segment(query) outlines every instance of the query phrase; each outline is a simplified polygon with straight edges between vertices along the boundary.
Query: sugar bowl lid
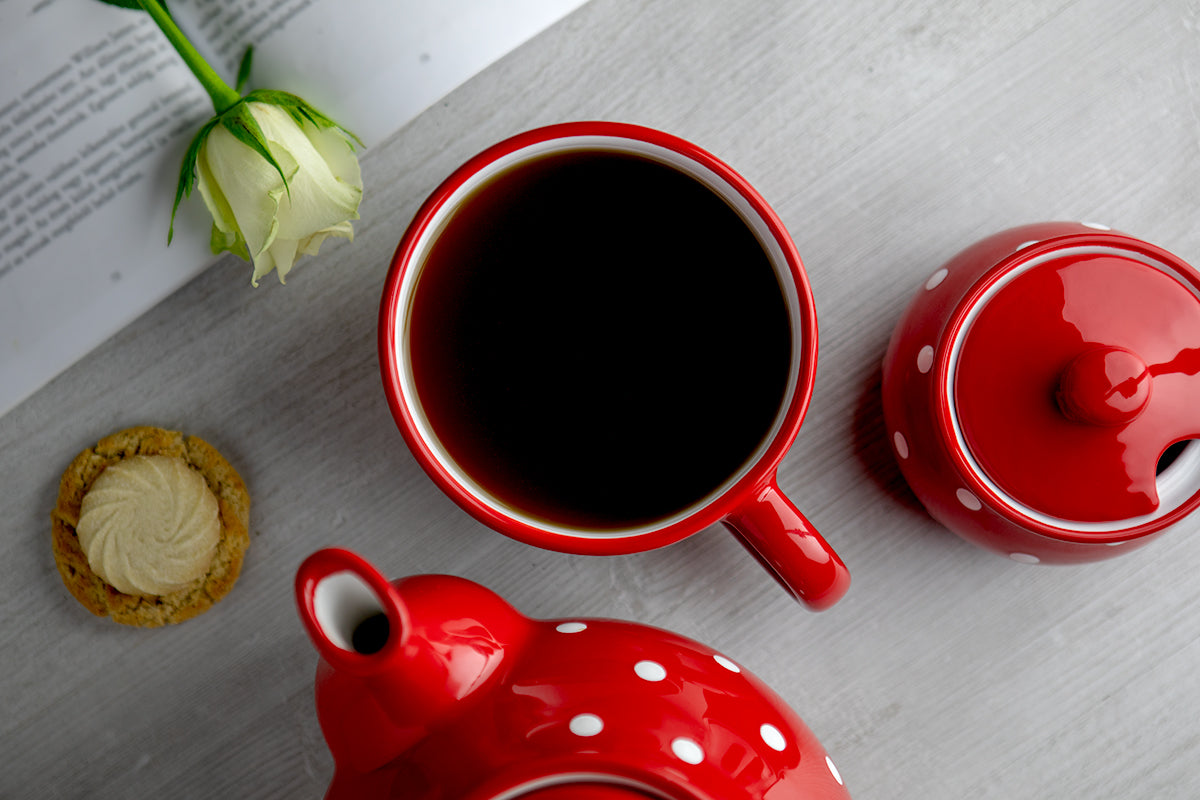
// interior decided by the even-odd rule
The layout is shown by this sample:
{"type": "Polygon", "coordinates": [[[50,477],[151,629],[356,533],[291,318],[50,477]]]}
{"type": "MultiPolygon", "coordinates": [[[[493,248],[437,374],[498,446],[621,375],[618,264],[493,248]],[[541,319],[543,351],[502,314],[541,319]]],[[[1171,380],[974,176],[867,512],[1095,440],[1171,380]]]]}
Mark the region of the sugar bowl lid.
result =
{"type": "Polygon", "coordinates": [[[1005,511],[1033,528],[1093,537],[1155,529],[1172,523],[1200,504],[1200,443],[1187,444],[1200,436],[1200,274],[1171,254],[1126,235],[1088,231],[1028,244],[987,271],[962,303],[953,325],[944,393],[959,449],[977,480],[1005,511]]]}

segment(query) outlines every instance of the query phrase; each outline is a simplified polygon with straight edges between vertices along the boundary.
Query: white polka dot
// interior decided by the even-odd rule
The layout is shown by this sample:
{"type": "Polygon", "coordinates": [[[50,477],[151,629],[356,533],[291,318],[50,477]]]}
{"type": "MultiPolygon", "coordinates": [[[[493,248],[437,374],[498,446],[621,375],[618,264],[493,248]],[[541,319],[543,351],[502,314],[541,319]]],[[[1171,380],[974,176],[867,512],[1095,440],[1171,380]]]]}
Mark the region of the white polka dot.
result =
{"type": "Polygon", "coordinates": [[[966,508],[973,511],[977,511],[981,509],[982,505],[979,499],[971,492],[964,488],[959,488],[956,493],[957,500],[966,508]]]}
{"type": "Polygon", "coordinates": [[[1009,555],[1011,559],[1020,563],[1029,564],[1035,564],[1040,563],[1040,559],[1035,555],[1023,553],[1013,553],[1009,555]]]}
{"type": "Polygon", "coordinates": [[[844,786],[844,783],[840,773],[830,757],[827,754],[826,759],[826,764],[831,774],[839,784],[844,786]]]}
{"type": "Polygon", "coordinates": [[[1084,221],[1080,223],[1086,227],[1102,231],[1110,231],[1111,227],[1100,223],[1084,221]]]}
{"type": "Polygon", "coordinates": [[[566,622],[559,624],[556,628],[557,631],[563,633],[577,633],[587,629],[587,624],[580,622],[566,622]]]}
{"type": "Polygon", "coordinates": [[[919,351],[917,359],[917,368],[923,374],[929,372],[932,366],[934,358],[934,350],[932,346],[926,345],[919,351]]]}
{"type": "Polygon", "coordinates": [[[634,665],[634,670],[638,677],[651,682],[657,682],[665,679],[667,674],[665,668],[660,664],[656,662],[648,660],[643,660],[634,665]]]}
{"type": "Polygon", "coordinates": [[[1039,240],[1030,240],[1022,243],[1017,246],[1014,252],[1022,250],[1032,245],[1037,244],[1039,240]]]}
{"type": "Polygon", "coordinates": [[[907,459],[909,456],[909,450],[907,442],[905,438],[900,432],[896,432],[893,437],[895,448],[898,454],[901,459],[907,459]]]}
{"type": "Polygon", "coordinates": [[[942,283],[948,274],[948,270],[944,268],[938,270],[930,276],[925,285],[926,290],[932,290],[942,283]]]}
{"type": "Polygon", "coordinates": [[[581,737],[590,737],[599,734],[604,728],[603,722],[598,716],[588,713],[576,715],[569,721],[569,728],[572,733],[581,737]]]}
{"type": "Polygon", "coordinates": [[[686,763],[694,765],[702,762],[704,758],[704,754],[699,744],[692,740],[684,737],[679,737],[672,741],[670,747],[675,756],[686,763]]]}
{"type": "Polygon", "coordinates": [[[719,665],[728,670],[735,673],[740,673],[740,667],[729,659],[719,654],[715,654],[713,658],[719,665]]]}
{"type": "Polygon", "coordinates": [[[787,743],[781,731],[771,724],[763,724],[760,728],[760,735],[766,745],[777,752],[782,752],[786,747],[787,743]]]}

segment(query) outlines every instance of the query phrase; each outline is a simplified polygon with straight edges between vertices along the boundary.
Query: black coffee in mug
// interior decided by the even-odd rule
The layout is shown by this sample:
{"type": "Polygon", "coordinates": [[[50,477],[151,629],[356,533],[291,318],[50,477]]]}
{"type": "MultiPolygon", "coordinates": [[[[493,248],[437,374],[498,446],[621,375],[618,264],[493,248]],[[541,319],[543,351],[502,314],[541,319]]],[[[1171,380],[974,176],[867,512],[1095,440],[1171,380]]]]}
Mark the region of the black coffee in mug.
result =
{"type": "Polygon", "coordinates": [[[512,508],[559,525],[604,529],[628,528],[666,518],[705,498],[744,466],[767,439],[787,393],[793,338],[782,288],[764,248],[738,213],[713,190],[671,166],[634,154],[584,149],[540,156],[496,174],[472,193],[450,217],[426,256],[410,307],[410,355],[414,385],[432,432],[452,459],[485,490],[512,508]]]}

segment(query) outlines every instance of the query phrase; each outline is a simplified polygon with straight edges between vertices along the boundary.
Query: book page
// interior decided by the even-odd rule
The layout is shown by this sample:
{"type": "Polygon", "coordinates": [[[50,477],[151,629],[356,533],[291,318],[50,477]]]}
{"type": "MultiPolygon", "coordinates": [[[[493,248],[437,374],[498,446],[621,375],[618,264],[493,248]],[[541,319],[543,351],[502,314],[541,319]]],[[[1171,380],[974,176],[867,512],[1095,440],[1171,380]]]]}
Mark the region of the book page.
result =
{"type": "Polygon", "coordinates": [[[218,72],[231,83],[247,44],[255,45],[255,65],[249,87],[280,89],[298,94],[355,132],[368,145],[378,142],[470,76],[582,4],[585,0],[286,0],[173,0],[171,8],[192,40],[218,72]]]}
{"type": "MultiPolygon", "coordinates": [[[[211,220],[198,195],[180,205],[172,246],[166,247],[167,231],[181,159],[188,143],[213,110],[207,96],[148,16],[92,0],[0,0],[0,69],[6,77],[0,87],[0,415],[212,263],[208,245],[211,220]]],[[[357,134],[368,147],[387,136],[464,80],[579,5],[585,0],[438,0],[172,0],[171,12],[211,64],[231,82],[247,43],[256,45],[251,87],[294,91],[357,134]]]]}

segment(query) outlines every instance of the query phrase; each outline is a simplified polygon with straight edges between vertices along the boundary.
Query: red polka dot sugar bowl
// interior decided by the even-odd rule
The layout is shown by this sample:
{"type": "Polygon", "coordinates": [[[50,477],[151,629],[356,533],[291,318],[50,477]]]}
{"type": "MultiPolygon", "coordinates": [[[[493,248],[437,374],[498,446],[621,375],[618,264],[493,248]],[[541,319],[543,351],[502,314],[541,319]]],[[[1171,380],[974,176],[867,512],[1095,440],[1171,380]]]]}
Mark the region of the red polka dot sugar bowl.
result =
{"type": "Polygon", "coordinates": [[[769,688],[727,656],[678,635],[634,623],[597,619],[536,620],[523,616],[492,591],[462,578],[423,574],[391,582],[360,557],[346,550],[326,549],[309,556],[296,574],[296,595],[300,616],[321,657],[316,678],[317,714],[336,766],[326,800],[401,798],[408,800],[850,800],[836,767],[807,726],[769,688]]]}
{"type": "Polygon", "coordinates": [[[933,517],[964,538],[1023,563],[1073,563],[1104,559],[1140,546],[1195,510],[1200,501],[1200,428],[1200,286],[1200,273],[1169,252],[1096,223],[1052,222],[1010,228],[973,244],[928,276],[905,311],[893,335],[883,365],[883,410],[888,436],[905,479],[933,517]]]}

